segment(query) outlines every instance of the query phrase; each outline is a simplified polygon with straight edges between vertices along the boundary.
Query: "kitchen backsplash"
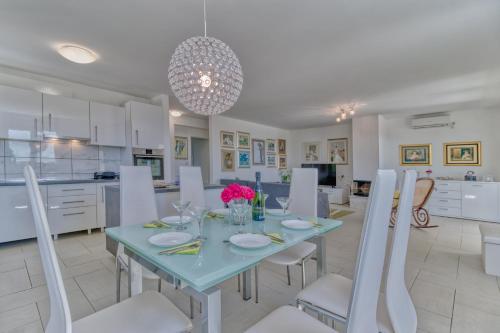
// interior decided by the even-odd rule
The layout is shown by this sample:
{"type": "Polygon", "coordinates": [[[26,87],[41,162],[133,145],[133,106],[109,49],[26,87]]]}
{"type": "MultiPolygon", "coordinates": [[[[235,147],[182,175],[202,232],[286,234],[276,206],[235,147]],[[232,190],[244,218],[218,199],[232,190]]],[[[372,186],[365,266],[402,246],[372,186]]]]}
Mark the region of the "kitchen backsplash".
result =
{"type": "Polygon", "coordinates": [[[88,145],[84,142],[73,140],[49,140],[41,142],[37,142],[10,140],[0,140],[0,181],[4,181],[23,180],[23,169],[25,165],[30,164],[34,169],[38,177],[44,179],[92,179],[95,171],[113,171],[118,172],[121,161],[122,148],[117,147],[97,146],[88,145]]]}

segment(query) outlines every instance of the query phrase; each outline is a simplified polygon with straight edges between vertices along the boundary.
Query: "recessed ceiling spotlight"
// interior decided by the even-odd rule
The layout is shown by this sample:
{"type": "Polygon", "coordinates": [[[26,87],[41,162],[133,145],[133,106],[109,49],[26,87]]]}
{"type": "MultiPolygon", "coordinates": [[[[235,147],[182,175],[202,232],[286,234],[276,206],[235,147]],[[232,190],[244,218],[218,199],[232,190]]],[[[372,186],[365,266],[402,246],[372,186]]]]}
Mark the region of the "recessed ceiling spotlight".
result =
{"type": "Polygon", "coordinates": [[[183,113],[183,112],[176,110],[171,110],[170,113],[171,116],[176,117],[181,117],[183,113]]]}
{"type": "Polygon", "coordinates": [[[71,44],[63,44],[57,46],[57,52],[63,57],[70,61],[81,64],[86,64],[94,62],[98,59],[98,55],[93,51],[85,47],[79,45],[71,44]]]}

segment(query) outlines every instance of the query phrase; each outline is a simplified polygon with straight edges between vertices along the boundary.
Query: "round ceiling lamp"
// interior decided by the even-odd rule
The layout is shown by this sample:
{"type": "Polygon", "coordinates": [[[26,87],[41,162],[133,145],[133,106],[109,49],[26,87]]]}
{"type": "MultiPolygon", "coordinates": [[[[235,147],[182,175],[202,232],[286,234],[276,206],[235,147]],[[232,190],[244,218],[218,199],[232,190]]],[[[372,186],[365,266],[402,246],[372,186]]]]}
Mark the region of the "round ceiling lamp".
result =
{"type": "Polygon", "coordinates": [[[97,60],[98,56],[95,52],[89,49],[79,45],[69,44],[64,44],[57,47],[57,52],[63,57],[72,62],[82,64],[86,64],[91,63],[97,60]]]}
{"type": "Polygon", "coordinates": [[[176,49],[171,59],[168,71],[169,83],[174,94],[183,105],[189,110],[201,115],[215,115],[229,110],[236,102],[241,92],[243,83],[243,74],[239,60],[231,48],[221,41],[212,37],[207,37],[206,30],[206,0],[204,0],[204,23],[205,31],[204,35],[190,38],[181,43],[176,49]]]}

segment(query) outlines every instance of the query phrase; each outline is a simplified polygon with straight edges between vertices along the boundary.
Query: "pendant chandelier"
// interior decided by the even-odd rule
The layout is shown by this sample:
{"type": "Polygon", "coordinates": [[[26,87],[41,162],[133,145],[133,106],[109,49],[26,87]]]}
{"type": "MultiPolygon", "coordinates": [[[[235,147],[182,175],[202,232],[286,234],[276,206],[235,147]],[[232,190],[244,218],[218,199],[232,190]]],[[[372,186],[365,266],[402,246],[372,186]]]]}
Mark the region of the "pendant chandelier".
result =
{"type": "Polygon", "coordinates": [[[243,75],[240,63],[234,52],[224,42],[212,37],[207,37],[206,20],[206,0],[204,0],[204,35],[190,38],[181,43],[176,49],[171,59],[168,71],[169,83],[174,94],[183,105],[189,110],[201,115],[215,115],[226,111],[234,105],[241,93],[243,82],[243,75]]]}
{"type": "Polygon", "coordinates": [[[337,116],[336,118],[336,122],[339,123],[343,120],[347,120],[348,116],[353,116],[356,112],[358,108],[365,105],[365,104],[355,102],[351,102],[351,103],[342,104],[338,105],[334,108],[334,111],[337,116]]]}

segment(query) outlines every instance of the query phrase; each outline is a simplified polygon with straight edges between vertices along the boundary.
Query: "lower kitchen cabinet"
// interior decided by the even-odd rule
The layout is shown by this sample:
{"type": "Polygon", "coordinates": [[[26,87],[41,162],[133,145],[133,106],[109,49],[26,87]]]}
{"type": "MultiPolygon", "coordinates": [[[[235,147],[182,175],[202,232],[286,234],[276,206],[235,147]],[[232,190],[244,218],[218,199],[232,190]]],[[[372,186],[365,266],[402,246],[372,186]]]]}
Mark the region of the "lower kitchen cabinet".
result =
{"type": "Polygon", "coordinates": [[[96,218],[96,205],[92,206],[48,210],[48,219],[51,232],[56,238],[58,234],[83,230],[90,230],[97,227],[96,218]]]}

